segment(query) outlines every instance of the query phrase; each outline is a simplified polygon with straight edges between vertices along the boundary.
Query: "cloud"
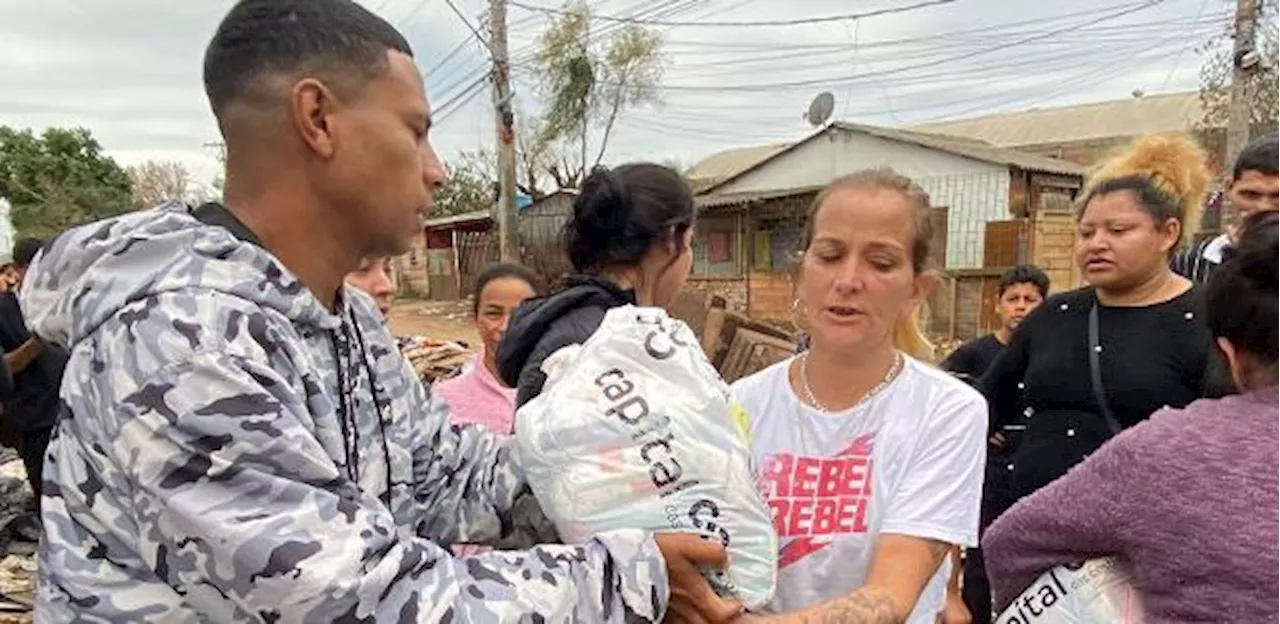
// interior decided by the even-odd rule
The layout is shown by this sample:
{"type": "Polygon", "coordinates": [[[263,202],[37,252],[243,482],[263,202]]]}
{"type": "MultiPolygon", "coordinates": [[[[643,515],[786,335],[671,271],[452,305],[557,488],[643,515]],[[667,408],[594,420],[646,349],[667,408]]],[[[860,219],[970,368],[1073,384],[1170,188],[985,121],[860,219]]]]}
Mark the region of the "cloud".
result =
{"type": "MultiPolygon", "coordinates": [[[[1115,9],[1116,0],[1088,0],[1068,5],[1020,0],[959,0],[952,4],[861,21],[789,28],[731,28],[696,26],[663,28],[670,57],[663,106],[626,115],[619,125],[609,159],[676,158],[687,163],[725,147],[800,138],[810,130],[802,117],[810,99],[824,89],[836,94],[836,116],[867,123],[898,125],[951,116],[1123,97],[1139,87],[1149,93],[1194,88],[1199,59],[1191,48],[1213,28],[1193,23],[1199,14],[1206,20],[1226,9],[1200,0],[1172,0],[1081,32],[955,59],[1015,39],[1012,26],[994,34],[941,35],[1019,21],[1042,20],[1021,29],[1028,34],[1070,26],[1115,9]],[[1080,16],[1054,21],[1044,18],[1070,13],[1080,16]],[[813,85],[769,87],[804,81],[813,85]],[[759,87],[724,91],[721,87],[759,87]]],[[[211,179],[218,166],[206,144],[218,138],[199,79],[203,47],[230,4],[229,0],[96,2],[88,0],[0,0],[5,5],[0,37],[0,124],[35,127],[79,125],[90,128],[110,153],[127,164],[150,158],[179,159],[202,178],[211,179]]],[[[433,139],[446,159],[460,150],[491,146],[495,140],[488,85],[466,90],[487,72],[486,52],[446,4],[438,0],[367,0],[365,4],[399,26],[413,45],[435,107],[450,104],[441,114],[433,139]]],[[[707,0],[699,2],[637,3],[633,0],[607,0],[591,3],[601,14],[624,15],[670,6],[671,19],[744,21],[838,14],[906,4],[906,0],[877,0],[850,4],[845,0],[707,0]]],[[[511,47],[517,59],[526,59],[547,17],[512,7],[509,18],[511,47]]],[[[536,112],[539,103],[529,71],[517,68],[515,89],[519,108],[536,112]]],[[[485,0],[454,0],[474,26],[481,28],[485,0]]],[[[558,0],[527,0],[545,6],[559,6],[558,0]]]]}

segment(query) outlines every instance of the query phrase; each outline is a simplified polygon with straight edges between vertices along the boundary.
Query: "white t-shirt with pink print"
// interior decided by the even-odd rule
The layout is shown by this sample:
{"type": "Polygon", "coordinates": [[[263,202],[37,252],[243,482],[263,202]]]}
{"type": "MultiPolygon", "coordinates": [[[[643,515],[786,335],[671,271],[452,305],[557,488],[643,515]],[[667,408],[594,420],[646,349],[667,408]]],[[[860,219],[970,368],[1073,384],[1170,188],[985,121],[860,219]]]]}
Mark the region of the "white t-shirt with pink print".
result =
{"type": "MultiPolygon", "coordinates": [[[[794,357],[733,384],[733,393],[750,414],[761,489],[772,511],[780,546],[777,592],[767,611],[786,614],[848,595],[865,583],[878,537],[887,533],[927,538],[968,547],[976,546],[986,449],[987,409],[984,397],[964,383],[926,364],[905,356],[903,370],[887,387],[858,407],[839,413],[824,413],[803,403],[792,388],[787,374],[794,357]]],[[[949,557],[923,590],[908,623],[932,623],[943,608],[950,565],[949,557]]]]}

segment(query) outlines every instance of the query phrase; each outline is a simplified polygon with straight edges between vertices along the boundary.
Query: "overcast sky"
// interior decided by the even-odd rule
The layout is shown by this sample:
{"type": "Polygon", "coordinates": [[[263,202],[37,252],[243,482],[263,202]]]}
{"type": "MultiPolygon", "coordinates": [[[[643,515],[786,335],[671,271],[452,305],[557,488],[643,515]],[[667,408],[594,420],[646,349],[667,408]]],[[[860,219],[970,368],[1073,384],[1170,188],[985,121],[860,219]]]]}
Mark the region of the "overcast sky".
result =
{"type": "MultiPolygon", "coordinates": [[[[802,115],[815,94],[829,90],[836,96],[835,118],[893,127],[948,118],[1128,97],[1135,89],[1151,93],[1194,90],[1202,58],[1196,47],[1221,29],[1230,12],[1226,0],[1166,0],[1149,5],[1131,0],[1077,0],[1071,3],[1024,0],[961,0],[900,13],[830,23],[772,27],[710,26],[706,23],[778,20],[860,13],[921,3],[910,0],[592,0],[598,15],[659,17],[698,25],[659,26],[668,56],[662,107],[628,113],[618,129],[605,160],[676,159],[688,165],[722,148],[797,139],[810,131],[802,115]]],[[[201,87],[200,64],[203,48],[231,0],[0,0],[0,124],[37,128],[78,125],[87,127],[123,165],[151,159],[179,159],[204,183],[212,179],[218,165],[208,144],[219,139],[201,87]]],[[[488,90],[466,91],[486,70],[485,50],[444,0],[364,0],[364,4],[398,26],[413,45],[434,105],[441,108],[433,140],[445,158],[494,143],[488,90]]],[[[509,17],[518,109],[535,113],[540,108],[528,66],[529,50],[549,15],[512,6],[509,17]]],[[[453,0],[470,22],[479,27],[486,0],[453,0]]],[[[560,0],[521,0],[526,5],[555,8],[560,0]]],[[[595,27],[605,37],[612,23],[598,20],[595,27]]]]}

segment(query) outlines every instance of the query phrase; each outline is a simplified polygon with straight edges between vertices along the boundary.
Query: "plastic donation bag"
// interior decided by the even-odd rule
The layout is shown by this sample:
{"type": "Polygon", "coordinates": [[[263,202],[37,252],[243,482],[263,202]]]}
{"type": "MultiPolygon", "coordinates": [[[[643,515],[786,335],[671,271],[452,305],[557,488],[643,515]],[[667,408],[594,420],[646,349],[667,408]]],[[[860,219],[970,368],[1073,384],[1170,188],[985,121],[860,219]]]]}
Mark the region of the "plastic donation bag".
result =
{"type": "Polygon", "coordinates": [[[1139,593],[1133,586],[1121,560],[1112,557],[1089,560],[1077,566],[1060,566],[1044,574],[1017,598],[997,620],[997,624],[1141,624],[1144,620],[1139,593]]]}
{"type": "Polygon", "coordinates": [[[729,398],[728,387],[708,361],[691,329],[659,309],[626,306],[610,310],[599,328],[585,344],[559,350],[542,364],[549,378],[541,394],[517,411],[516,436],[527,478],[542,507],[567,543],[580,543],[601,532],[620,529],[697,533],[723,543],[730,553],[730,568],[707,576],[718,592],[754,609],[770,601],[775,587],[777,542],[769,510],[757,491],[746,412],[729,398]]]}

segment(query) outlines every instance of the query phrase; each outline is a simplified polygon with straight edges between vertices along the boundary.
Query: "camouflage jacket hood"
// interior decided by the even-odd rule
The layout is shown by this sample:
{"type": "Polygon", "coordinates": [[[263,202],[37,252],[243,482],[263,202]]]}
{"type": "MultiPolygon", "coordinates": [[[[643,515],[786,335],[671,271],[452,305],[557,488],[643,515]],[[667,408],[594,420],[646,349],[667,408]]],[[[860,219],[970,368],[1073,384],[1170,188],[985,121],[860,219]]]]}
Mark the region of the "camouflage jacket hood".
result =
{"type": "Polygon", "coordinates": [[[470,542],[522,548],[547,535],[546,521],[514,461],[511,443],[477,428],[449,426],[447,407],[431,399],[397,350],[370,299],[348,290],[331,312],[249,235],[169,205],[68,231],[51,243],[29,270],[21,296],[34,333],[72,349],[60,394],[66,406],[46,459],[37,611],[44,621],[179,622],[353,622],[658,621],[666,607],[666,570],[650,536],[637,532],[609,533],[581,546],[542,546],[455,560],[447,550],[452,544],[470,542]]]}

